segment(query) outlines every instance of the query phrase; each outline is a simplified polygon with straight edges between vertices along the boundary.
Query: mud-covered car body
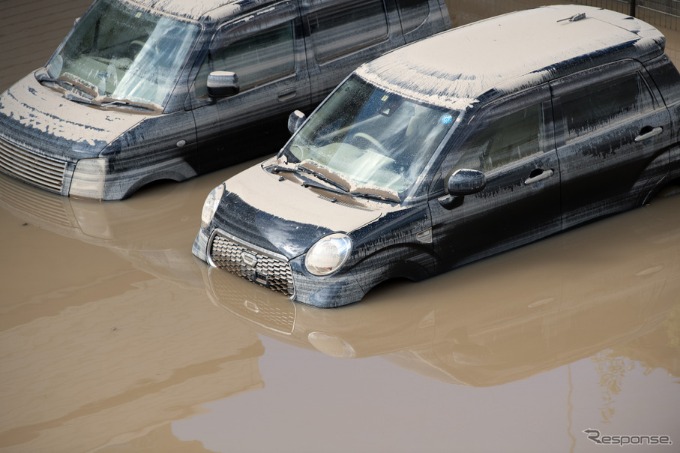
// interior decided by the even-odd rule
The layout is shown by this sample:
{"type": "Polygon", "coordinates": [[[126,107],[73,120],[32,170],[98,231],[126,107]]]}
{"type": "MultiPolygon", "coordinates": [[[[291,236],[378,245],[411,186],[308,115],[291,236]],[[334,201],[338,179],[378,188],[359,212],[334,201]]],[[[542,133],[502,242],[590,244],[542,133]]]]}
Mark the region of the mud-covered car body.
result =
{"type": "Polygon", "coordinates": [[[544,237],[599,217],[642,205],[665,184],[680,177],[680,155],[677,132],[680,108],[680,76],[664,52],[665,39],[658,30],[639,20],[610,11],[580,6],[551,6],[501,16],[444,33],[393,52],[364,65],[342,83],[303,124],[276,157],[231,178],[212,192],[204,205],[202,226],[192,252],[207,262],[284,293],[298,301],[326,308],[358,301],[374,286],[390,278],[420,279],[544,237]]]}
{"type": "Polygon", "coordinates": [[[277,125],[285,137],[285,118],[292,109],[311,109],[357,66],[389,50],[448,28],[450,21],[444,0],[207,0],[203,1],[97,0],[79,20],[45,67],[26,76],[0,96],[0,170],[31,184],[64,195],[110,200],[125,198],[144,185],[157,180],[182,180],[263,154],[246,142],[248,137],[270,133],[277,125]]]}

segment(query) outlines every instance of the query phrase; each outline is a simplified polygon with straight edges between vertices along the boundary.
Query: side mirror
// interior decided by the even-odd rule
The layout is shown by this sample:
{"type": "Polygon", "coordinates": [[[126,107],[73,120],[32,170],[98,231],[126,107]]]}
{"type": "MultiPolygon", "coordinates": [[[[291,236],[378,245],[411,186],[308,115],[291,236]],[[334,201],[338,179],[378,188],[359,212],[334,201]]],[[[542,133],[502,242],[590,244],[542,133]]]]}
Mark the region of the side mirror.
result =
{"type": "Polygon", "coordinates": [[[449,195],[456,196],[463,196],[477,193],[484,189],[486,185],[486,179],[484,174],[478,170],[466,169],[459,169],[449,176],[447,183],[447,191],[449,195]]]}
{"type": "Polygon", "coordinates": [[[306,119],[306,115],[302,112],[298,110],[294,110],[289,116],[288,121],[288,129],[291,134],[294,134],[301,126],[306,119]]]}
{"type": "Polygon", "coordinates": [[[484,189],[486,185],[486,179],[484,174],[478,170],[466,169],[459,169],[452,173],[447,180],[446,187],[448,194],[438,199],[439,203],[446,209],[453,209],[463,204],[464,196],[477,193],[484,189]]]}
{"type": "Polygon", "coordinates": [[[222,98],[235,95],[239,93],[240,89],[238,82],[238,77],[236,73],[225,71],[216,71],[209,74],[207,82],[208,93],[211,98],[222,98]]]}

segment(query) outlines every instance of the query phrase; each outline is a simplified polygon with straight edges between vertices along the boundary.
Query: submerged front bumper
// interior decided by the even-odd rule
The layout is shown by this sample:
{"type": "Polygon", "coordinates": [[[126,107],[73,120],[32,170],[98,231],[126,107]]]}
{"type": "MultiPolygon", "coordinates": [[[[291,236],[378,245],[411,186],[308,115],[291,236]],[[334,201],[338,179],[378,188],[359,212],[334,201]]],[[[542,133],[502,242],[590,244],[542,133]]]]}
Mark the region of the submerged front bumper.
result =
{"type": "Polygon", "coordinates": [[[359,283],[352,271],[341,272],[325,277],[320,277],[309,274],[304,268],[304,255],[289,260],[280,254],[255,246],[220,230],[209,232],[201,227],[192,247],[193,254],[210,265],[222,269],[277,292],[281,293],[295,301],[322,308],[336,307],[356,302],[362,299],[366,291],[359,283]]]}

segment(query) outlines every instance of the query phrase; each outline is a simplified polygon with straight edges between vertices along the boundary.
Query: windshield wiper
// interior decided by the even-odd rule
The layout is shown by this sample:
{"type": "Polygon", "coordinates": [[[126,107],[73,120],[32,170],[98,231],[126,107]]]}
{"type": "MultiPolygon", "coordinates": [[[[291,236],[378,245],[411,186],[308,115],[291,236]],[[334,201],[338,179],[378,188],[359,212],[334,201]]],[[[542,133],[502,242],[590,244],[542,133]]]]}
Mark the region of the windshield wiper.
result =
{"type": "Polygon", "coordinates": [[[378,194],[369,193],[357,191],[353,191],[348,193],[355,197],[357,197],[375,200],[381,201],[394,202],[402,202],[398,197],[378,195],[378,194]]]}
{"type": "Polygon", "coordinates": [[[275,164],[263,168],[267,171],[275,174],[282,173],[294,173],[303,178],[303,187],[312,187],[328,191],[339,194],[347,194],[349,190],[339,183],[331,179],[319,172],[303,165],[291,166],[279,164],[275,164]],[[315,183],[305,175],[311,175],[331,186],[315,183]]]}
{"type": "Polygon", "coordinates": [[[41,84],[48,83],[55,84],[64,90],[71,90],[76,89],[75,85],[71,82],[67,80],[58,77],[56,78],[50,76],[48,72],[43,68],[35,72],[35,77],[37,81],[41,84]]]}
{"type": "Polygon", "coordinates": [[[333,179],[326,174],[312,167],[303,164],[310,164],[310,162],[303,162],[297,166],[298,171],[300,171],[309,174],[326,183],[327,183],[340,190],[344,193],[348,193],[350,189],[349,184],[343,184],[343,182],[337,181],[333,179]]]}
{"type": "Polygon", "coordinates": [[[155,112],[163,111],[161,107],[155,104],[132,101],[127,99],[122,99],[104,98],[99,102],[97,104],[103,107],[125,107],[134,109],[138,109],[155,112]]]}

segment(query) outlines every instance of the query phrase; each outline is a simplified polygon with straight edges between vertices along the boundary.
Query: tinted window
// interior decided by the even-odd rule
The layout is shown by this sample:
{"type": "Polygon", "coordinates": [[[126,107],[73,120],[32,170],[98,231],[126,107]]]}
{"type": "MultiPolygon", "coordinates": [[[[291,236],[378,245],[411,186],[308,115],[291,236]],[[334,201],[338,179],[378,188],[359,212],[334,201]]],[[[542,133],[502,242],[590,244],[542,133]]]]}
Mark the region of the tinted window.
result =
{"type": "MultiPolygon", "coordinates": [[[[295,73],[294,36],[294,29],[293,24],[289,22],[233,42],[222,48],[212,50],[207,61],[203,66],[197,78],[196,89],[198,95],[207,95],[206,82],[208,73],[212,71],[221,70],[234,72],[238,75],[240,88],[243,91],[295,73]]],[[[218,36],[217,42],[221,42],[218,36]]]]}
{"type": "Polygon", "coordinates": [[[396,0],[399,7],[401,22],[403,33],[407,33],[414,30],[426,20],[429,14],[429,2],[426,0],[396,0]]]}
{"type": "Polygon", "coordinates": [[[310,13],[308,17],[309,25],[317,60],[321,62],[325,62],[368,46],[386,39],[387,35],[387,23],[383,0],[361,0],[352,2],[339,2],[340,4],[328,6],[319,11],[310,13]]]}
{"type": "Polygon", "coordinates": [[[597,128],[606,127],[630,116],[641,113],[653,108],[653,100],[646,85],[638,73],[634,73],[619,78],[592,85],[564,95],[561,98],[562,110],[565,117],[567,129],[567,139],[573,139],[587,134],[597,128]]]}
{"type": "Polygon", "coordinates": [[[463,157],[456,167],[476,169],[486,171],[498,168],[539,152],[539,138],[541,118],[540,105],[537,104],[497,118],[491,118],[485,127],[481,127],[467,142],[463,147],[463,157]]]}

